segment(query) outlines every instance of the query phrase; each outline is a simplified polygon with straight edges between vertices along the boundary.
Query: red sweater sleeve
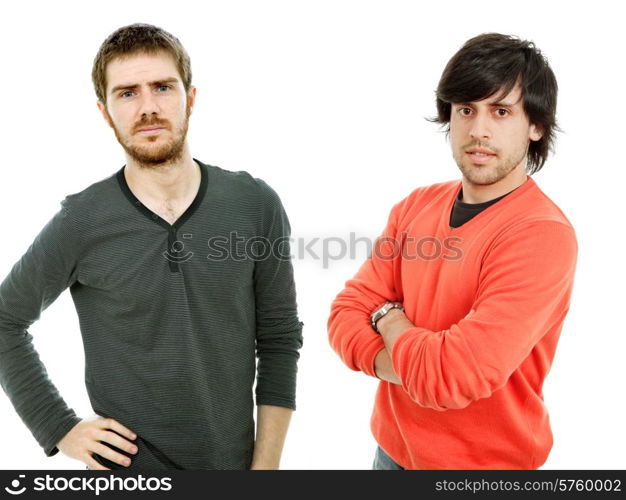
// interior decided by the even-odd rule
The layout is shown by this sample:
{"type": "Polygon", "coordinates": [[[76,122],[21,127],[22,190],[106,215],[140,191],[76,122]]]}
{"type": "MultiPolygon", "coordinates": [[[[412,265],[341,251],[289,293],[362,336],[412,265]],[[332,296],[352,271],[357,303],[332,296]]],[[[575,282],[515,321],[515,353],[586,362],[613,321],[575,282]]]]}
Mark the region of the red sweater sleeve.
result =
{"type": "Polygon", "coordinates": [[[360,268],[356,275],[345,283],[345,287],[338,295],[331,305],[331,313],[327,324],[330,344],[347,366],[353,370],[360,371],[375,377],[374,360],[378,352],[385,347],[382,339],[371,327],[370,316],[374,309],[386,301],[401,301],[402,297],[395,285],[400,283],[399,276],[393,277],[399,272],[400,242],[396,239],[397,227],[397,212],[402,202],[399,202],[392,210],[382,235],[377,238],[372,253],[360,268]]]}
{"type": "Polygon", "coordinates": [[[479,275],[477,295],[472,306],[473,313],[442,331],[433,331],[418,327],[407,330],[396,340],[391,355],[394,368],[410,398],[421,406],[437,410],[460,409],[481,398],[486,398],[503,386],[511,375],[523,362],[546,333],[562,321],[569,308],[577,256],[577,243],[574,231],[570,226],[554,221],[535,221],[521,227],[512,228],[498,238],[483,260],[479,275]]]}

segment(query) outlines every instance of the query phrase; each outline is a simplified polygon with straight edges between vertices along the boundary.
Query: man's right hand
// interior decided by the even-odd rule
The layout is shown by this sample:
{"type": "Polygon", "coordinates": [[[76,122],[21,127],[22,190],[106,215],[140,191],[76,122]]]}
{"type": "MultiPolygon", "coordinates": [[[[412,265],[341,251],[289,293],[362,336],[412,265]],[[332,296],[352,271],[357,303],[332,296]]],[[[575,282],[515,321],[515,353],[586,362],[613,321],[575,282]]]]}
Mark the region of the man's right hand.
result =
{"type": "Polygon", "coordinates": [[[133,432],[114,419],[97,416],[84,419],[73,427],[62,439],[57,445],[58,449],[67,456],[82,461],[92,470],[111,470],[102,465],[93,458],[92,453],[95,453],[125,467],[129,466],[131,462],[129,458],[107,446],[106,442],[134,455],[137,451],[137,446],[123,437],[133,440],[137,437],[133,432]]]}

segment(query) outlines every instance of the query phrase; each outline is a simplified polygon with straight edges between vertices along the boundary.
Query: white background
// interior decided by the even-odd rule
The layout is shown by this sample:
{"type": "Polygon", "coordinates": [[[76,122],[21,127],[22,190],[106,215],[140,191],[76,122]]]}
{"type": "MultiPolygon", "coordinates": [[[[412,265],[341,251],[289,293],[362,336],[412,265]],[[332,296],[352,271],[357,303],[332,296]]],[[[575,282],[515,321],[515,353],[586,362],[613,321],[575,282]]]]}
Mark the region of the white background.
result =
{"type": "MultiPolygon", "coordinates": [[[[564,132],[558,136],[557,152],[534,178],[544,192],[567,214],[579,238],[579,258],[572,304],[544,391],[554,435],[554,446],[544,469],[625,468],[624,400],[626,329],[623,322],[625,270],[622,204],[624,185],[624,55],[623,23],[616,2],[510,2],[320,1],[149,1],[109,2],[13,2],[0,13],[1,99],[0,211],[4,218],[0,252],[0,279],[4,278],[65,197],[117,171],[124,163],[123,151],[99,114],[90,77],[92,61],[101,42],[118,27],[135,22],[155,23],[179,37],[191,56],[197,100],[188,135],[194,157],[230,170],[245,170],[267,181],[281,196],[296,238],[347,237],[350,232],[373,238],[383,229],[390,207],[418,186],[461,178],[443,133],[423,118],[434,114],[434,90],[446,62],[467,39],[482,32],[495,31],[533,40],[548,58],[559,82],[558,120],[564,132]]],[[[294,260],[300,317],[306,323],[299,367],[298,400],[282,461],[283,469],[370,469],[375,447],[368,425],[377,381],[345,367],[327,343],[326,324],[330,303],[367,255],[362,248],[355,258],[331,262],[325,270],[322,261],[309,258],[294,260]]],[[[82,417],[92,414],[83,381],[84,358],[78,322],[68,290],[29,329],[50,376],[69,405],[82,417]]],[[[83,468],[80,463],[61,455],[47,458],[4,395],[0,392],[0,469],[83,468]]]]}

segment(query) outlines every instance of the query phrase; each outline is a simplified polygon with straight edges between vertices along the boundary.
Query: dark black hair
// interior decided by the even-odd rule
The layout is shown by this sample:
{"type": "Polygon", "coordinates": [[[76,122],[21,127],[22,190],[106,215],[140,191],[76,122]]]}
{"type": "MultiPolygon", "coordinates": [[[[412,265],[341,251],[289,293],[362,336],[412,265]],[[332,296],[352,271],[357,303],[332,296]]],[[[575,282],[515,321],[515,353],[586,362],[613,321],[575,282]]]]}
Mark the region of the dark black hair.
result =
{"type": "Polygon", "coordinates": [[[531,123],[538,127],[542,134],[541,140],[530,142],[526,169],[529,175],[539,171],[546,161],[549,151],[553,151],[555,132],[559,130],[556,123],[557,81],[546,59],[531,41],[523,40],[516,37],[494,33],[485,33],[468,40],[450,60],[444,69],[436,91],[437,116],[429,120],[441,124],[447,124],[446,134],[449,130],[451,103],[465,103],[485,99],[498,93],[502,97],[509,93],[519,81],[522,93],[523,108],[531,123]]]}

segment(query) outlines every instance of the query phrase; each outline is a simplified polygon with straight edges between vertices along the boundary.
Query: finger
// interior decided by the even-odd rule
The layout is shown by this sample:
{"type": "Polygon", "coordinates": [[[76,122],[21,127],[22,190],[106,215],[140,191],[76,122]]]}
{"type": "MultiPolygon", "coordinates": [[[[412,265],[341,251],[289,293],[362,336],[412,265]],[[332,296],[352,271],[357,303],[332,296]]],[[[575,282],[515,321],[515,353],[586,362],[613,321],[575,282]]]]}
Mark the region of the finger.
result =
{"type": "Polygon", "coordinates": [[[93,447],[92,451],[109,460],[123,466],[129,466],[131,462],[129,458],[122,454],[116,452],[107,446],[103,444],[99,443],[95,443],[93,447]]]}
{"type": "Polygon", "coordinates": [[[136,453],[138,449],[135,444],[125,439],[118,434],[114,432],[106,431],[101,431],[98,436],[97,439],[115,446],[116,447],[129,453],[136,453]]]}
{"type": "Polygon", "coordinates": [[[133,440],[137,437],[135,433],[131,430],[126,427],[116,420],[111,418],[103,419],[106,427],[128,438],[129,439],[133,440]]]}
{"type": "Polygon", "coordinates": [[[90,455],[89,454],[89,458],[86,459],[84,463],[89,467],[89,470],[109,470],[111,469],[105,467],[99,463],[90,455]]]}

